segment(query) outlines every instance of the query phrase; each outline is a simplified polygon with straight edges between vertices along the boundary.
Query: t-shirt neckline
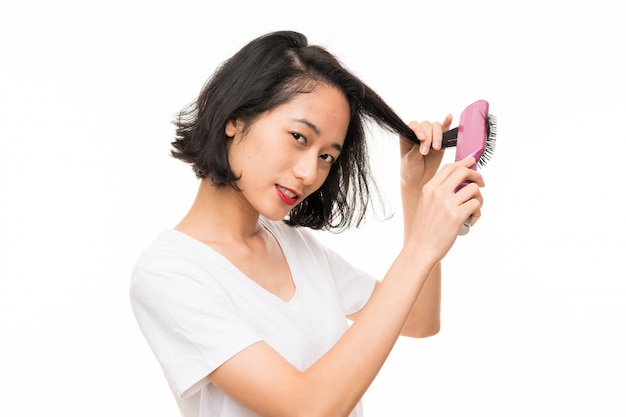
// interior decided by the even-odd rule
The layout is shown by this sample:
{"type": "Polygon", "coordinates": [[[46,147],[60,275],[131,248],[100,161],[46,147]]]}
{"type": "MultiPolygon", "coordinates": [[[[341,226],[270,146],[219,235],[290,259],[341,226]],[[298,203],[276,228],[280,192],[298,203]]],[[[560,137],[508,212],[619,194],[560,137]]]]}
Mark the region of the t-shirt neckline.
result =
{"type": "Polygon", "coordinates": [[[287,262],[295,289],[291,298],[286,300],[273,293],[260,285],[242,271],[226,257],[212,247],[181,231],[176,229],[167,229],[166,231],[182,237],[191,242],[201,250],[210,252],[214,260],[217,260],[230,269],[236,272],[235,276],[243,280],[257,292],[268,298],[272,299],[281,304],[292,306],[296,303],[299,297],[299,270],[297,262],[297,256],[293,256],[288,245],[284,242],[283,238],[272,222],[261,217],[259,221],[262,227],[270,233],[276,240],[287,262]]]}

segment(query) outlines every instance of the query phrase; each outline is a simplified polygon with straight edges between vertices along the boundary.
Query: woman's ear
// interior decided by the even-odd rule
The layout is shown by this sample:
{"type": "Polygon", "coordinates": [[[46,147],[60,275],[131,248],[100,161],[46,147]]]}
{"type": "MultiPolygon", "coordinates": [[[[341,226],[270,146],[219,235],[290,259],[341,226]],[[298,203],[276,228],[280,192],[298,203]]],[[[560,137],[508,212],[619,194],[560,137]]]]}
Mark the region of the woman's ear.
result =
{"type": "Polygon", "coordinates": [[[228,138],[234,138],[235,134],[237,133],[238,127],[237,119],[236,118],[232,118],[227,121],[225,128],[225,133],[228,138]]]}

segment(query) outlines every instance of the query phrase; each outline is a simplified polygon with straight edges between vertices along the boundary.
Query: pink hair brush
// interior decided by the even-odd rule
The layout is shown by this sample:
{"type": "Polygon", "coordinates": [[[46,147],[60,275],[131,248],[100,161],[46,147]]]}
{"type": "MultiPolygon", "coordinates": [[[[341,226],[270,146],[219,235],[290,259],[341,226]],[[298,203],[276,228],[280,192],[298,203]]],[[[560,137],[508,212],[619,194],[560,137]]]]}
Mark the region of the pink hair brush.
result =
{"type": "MultiPolygon", "coordinates": [[[[489,113],[489,103],[484,100],[478,100],[465,108],[460,117],[459,126],[444,133],[443,142],[444,147],[456,146],[456,152],[455,161],[461,160],[469,156],[473,156],[477,162],[472,168],[474,170],[485,165],[495,150],[496,128],[496,120],[494,116],[489,113]]],[[[459,235],[464,235],[468,233],[470,228],[471,217],[465,221],[459,232],[459,235]]],[[[466,185],[462,184],[459,189],[466,185]]]]}

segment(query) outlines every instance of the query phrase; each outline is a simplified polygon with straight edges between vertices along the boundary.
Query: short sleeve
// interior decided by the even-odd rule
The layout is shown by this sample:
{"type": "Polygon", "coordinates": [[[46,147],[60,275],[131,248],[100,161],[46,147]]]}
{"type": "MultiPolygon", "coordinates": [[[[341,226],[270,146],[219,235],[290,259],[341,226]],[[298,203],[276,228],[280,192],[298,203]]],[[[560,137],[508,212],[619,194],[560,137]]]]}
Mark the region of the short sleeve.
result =
{"type": "Polygon", "coordinates": [[[327,247],[323,247],[324,253],[328,263],[330,271],[334,279],[341,305],[346,315],[354,314],[362,309],[368,302],[373,292],[377,280],[369,274],[351,264],[334,251],[327,247]]]}
{"type": "Polygon", "coordinates": [[[189,261],[189,254],[196,248],[186,248],[175,251],[153,249],[142,254],[133,271],[130,290],[131,303],[136,320],[149,345],[163,369],[175,393],[182,398],[192,395],[205,384],[209,383],[208,375],[235,354],[261,340],[260,335],[248,325],[239,319],[229,299],[229,295],[217,280],[211,279],[212,274],[229,273],[217,264],[209,268],[189,261]]]}

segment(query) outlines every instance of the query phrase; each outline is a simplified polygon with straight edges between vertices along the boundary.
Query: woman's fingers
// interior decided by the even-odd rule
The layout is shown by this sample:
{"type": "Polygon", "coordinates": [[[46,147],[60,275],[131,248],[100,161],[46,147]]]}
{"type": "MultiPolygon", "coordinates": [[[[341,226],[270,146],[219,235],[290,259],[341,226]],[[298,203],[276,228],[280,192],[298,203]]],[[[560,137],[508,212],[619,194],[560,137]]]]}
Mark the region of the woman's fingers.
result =
{"type": "Polygon", "coordinates": [[[471,219],[470,226],[474,225],[477,222],[481,215],[481,209],[483,202],[483,198],[479,186],[475,183],[468,183],[456,192],[455,198],[460,209],[460,216],[465,219],[469,218],[471,219]]]}
{"type": "Polygon", "coordinates": [[[413,130],[420,142],[420,153],[423,155],[428,155],[431,149],[440,150],[442,145],[443,132],[449,130],[452,122],[452,115],[448,114],[444,119],[442,123],[436,122],[424,121],[420,123],[414,121],[409,123],[409,127],[413,130]]]}
{"type": "Polygon", "coordinates": [[[474,157],[469,157],[462,160],[444,165],[434,177],[430,181],[434,187],[438,188],[444,186],[444,183],[448,183],[445,187],[446,191],[455,190],[460,187],[463,182],[476,182],[481,188],[484,184],[481,174],[469,168],[476,164],[474,157]]]}
{"type": "Polygon", "coordinates": [[[448,114],[444,119],[443,123],[434,123],[432,126],[433,130],[431,147],[435,150],[440,150],[442,146],[443,137],[443,133],[449,130],[452,122],[452,115],[448,114]]]}
{"type": "Polygon", "coordinates": [[[454,222],[460,224],[472,215],[471,225],[475,224],[478,220],[481,214],[480,209],[484,200],[479,189],[485,185],[481,173],[469,168],[474,165],[474,158],[470,158],[444,165],[440,171],[424,186],[423,192],[429,195],[428,199],[439,200],[453,213],[454,222]]]}

